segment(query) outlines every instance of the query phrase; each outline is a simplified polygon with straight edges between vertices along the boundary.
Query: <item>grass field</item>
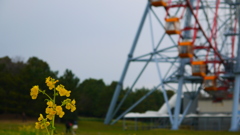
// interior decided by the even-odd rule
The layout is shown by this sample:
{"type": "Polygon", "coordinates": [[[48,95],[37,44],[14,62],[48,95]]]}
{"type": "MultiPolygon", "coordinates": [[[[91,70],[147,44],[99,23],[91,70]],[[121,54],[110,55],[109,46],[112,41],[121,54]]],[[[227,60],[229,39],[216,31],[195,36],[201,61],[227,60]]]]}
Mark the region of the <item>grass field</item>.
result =
{"type": "MultiPolygon", "coordinates": [[[[155,134],[164,135],[215,135],[239,135],[240,133],[239,132],[217,131],[203,131],[183,130],[173,131],[166,129],[141,130],[135,131],[124,131],[122,127],[122,122],[120,121],[118,122],[114,125],[108,126],[110,125],[105,125],[103,124],[103,120],[99,119],[89,118],[80,118],[79,122],[78,123],[79,127],[77,131],[77,135],[157,135],[155,134]]],[[[19,120],[0,120],[0,135],[43,135],[47,134],[43,131],[37,131],[39,130],[34,129],[34,125],[35,121],[31,121],[23,122],[19,120]]],[[[65,133],[65,128],[64,124],[58,123],[56,125],[57,130],[56,130],[58,135],[71,135],[70,133],[66,134],[65,133]]]]}

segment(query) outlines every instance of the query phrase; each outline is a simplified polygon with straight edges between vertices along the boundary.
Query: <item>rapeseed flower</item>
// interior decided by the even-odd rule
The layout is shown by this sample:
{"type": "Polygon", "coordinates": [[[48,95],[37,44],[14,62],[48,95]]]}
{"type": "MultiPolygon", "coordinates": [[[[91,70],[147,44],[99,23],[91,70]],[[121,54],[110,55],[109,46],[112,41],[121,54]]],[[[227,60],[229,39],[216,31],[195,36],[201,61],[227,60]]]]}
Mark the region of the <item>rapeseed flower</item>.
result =
{"type": "Polygon", "coordinates": [[[46,118],[50,120],[54,120],[53,119],[55,115],[48,114],[47,116],[46,114],[46,118]]]}
{"type": "Polygon", "coordinates": [[[51,101],[48,101],[47,103],[48,107],[53,107],[54,105],[55,104],[51,101]]]}
{"type": "Polygon", "coordinates": [[[75,99],[73,99],[71,103],[71,112],[72,112],[76,110],[75,102],[76,103],[75,99]]]}
{"type": "Polygon", "coordinates": [[[62,107],[60,106],[56,106],[56,114],[59,115],[60,118],[62,118],[65,113],[62,111],[62,107]]]}
{"type": "Polygon", "coordinates": [[[55,88],[55,84],[59,81],[57,80],[56,80],[50,77],[46,78],[46,81],[45,82],[51,91],[53,88],[55,88]]]}
{"type": "Polygon", "coordinates": [[[63,111],[62,111],[57,114],[61,119],[64,115],[66,113],[63,111]]]}
{"type": "Polygon", "coordinates": [[[57,105],[55,101],[56,101],[56,96],[61,95],[59,96],[64,96],[69,97],[71,92],[71,91],[66,90],[64,86],[61,84],[56,87],[56,83],[59,81],[49,77],[47,77],[45,82],[49,89],[49,90],[53,90],[53,97],[51,97],[44,91],[46,90],[40,90],[38,85],[33,86],[31,89],[30,94],[32,98],[32,99],[36,99],[39,93],[41,93],[48,97],[47,102],[46,101],[47,106],[45,110],[46,115],[46,119],[41,113],[38,119],[38,122],[35,123],[35,128],[38,129],[46,129],[48,133],[48,135],[52,135],[54,134],[55,126],[54,128],[55,115],[57,115],[61,118],[63,117],[65,113],[62,108],[62,106],[64,106],[69,110],[72,112],[76,110],[76,105],[75,107],[76,102],[74,99],[72,100],[68,98],[63,101],[61,105],[57,105]],[[48,126],[50,126],[50,131],[49,133],[48,126]]]}
{"type": "Polygon", "coordinates": [[[40,86],[36,85],[32,87],[31,90],[30,94],[32,98],[32,99],[36,99],[38,95],[39,91],[39,87],[40,86]]]}
{"type": "Polygon", "coordinates": [[[38,122],[35,123],[35,128],[38,129],[42,128],[41,127],[41,124],[38,122]]]}
{"type": "Polygon", "coordinates": [[[57,114],[61,112],[62,111],[62,107],[60,106],[56,106],[56,112],[57,114]]]}
{"type": "Polygon", "coordinates": [[[66,109],[70,110],[71,108],[71,103],[67,103],[65,107],[66,109]]]}
{"type": "Polygon", "coordinates": [[[75,99],[74,98],[71,102],[71,99],[67,99],[64,101],[66,105],[65,108],[69,110],[71,110],[71,112],[75,111],[76,109],[75,103],[76,103],[75,99]]]}
{"type": "Polygon", "coordinates": [[[35,124],[35,128],[38,129],[42,129],[47,128],[50,124],[50,122],[44,122],[46,123],[42,122],[36,122],[35,124]]]}
{"type": "Polygon", "coordinates": [[[39,116],[38,121],[42,121],[44,119],[42,114],[40,114],[40,118],[39,116]]]}
{"type": "Polygon", "coordinates": [[[73,106],[74,105],[75,105],[76,102],[74,98],[71,102],[73,106]]]}
{"type": "Polygon", "coordinates": [[[46,117],[50,120],[52,120],[56,113],[56,111],[51,107],[47,107],[45,111],[47,115],[46,117]]]}
{"type": "Polygon", "coordinates": [[[76,107],[74,106],[71,107],[71,112],[74,112],[76,109],[76,107]]]}
{"type": "Polygon", "coordinates": [[[45,114],[55,115],[56,113],[56,111],[53,111],[55,110],[51,107],[47,107],[45,112],[47,113],[45,114]]]}
{"type": "Polygon", "coordinates": [[[71,92],[71,91],[66,90],[62,84],[61,84],[57,86],[56,89],[59,93],[61,95],[59,96],[64,96],[69,97],[71,92]]]}
{"type": "Polygon", "coordinates": [[[45,120],[43,116],[41,113],[39,119],[38,117],[38,122],[35,123],[35,128],[38,129],[42,129],[47,128],[50,124],[50,122],[46,121],[46,118],[45,120]]]}

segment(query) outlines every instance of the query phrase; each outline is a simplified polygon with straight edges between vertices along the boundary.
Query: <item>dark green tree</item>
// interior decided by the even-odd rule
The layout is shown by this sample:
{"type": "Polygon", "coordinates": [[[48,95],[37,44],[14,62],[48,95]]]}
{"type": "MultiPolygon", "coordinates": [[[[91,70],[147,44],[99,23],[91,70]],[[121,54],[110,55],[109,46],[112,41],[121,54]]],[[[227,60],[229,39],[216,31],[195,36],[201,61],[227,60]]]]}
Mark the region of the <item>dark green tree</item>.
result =
{"type": "MultiPolygon", "coordinates": [[[[46,98],[45,96],[40,94],[36,100],[32,100],[29,94],[30,94],[30,89],[35,85],[39,85],[39,87],[43,90],[49,89],[48,88],[45,83],[45,78],[48,78],[46,77],[50,76],[53,78],[57,78],[57,76],[58,72],[54,71],[56,72],[51,71],[49,66],[48,63],[35,57],[30,57],[32,58],[29,58],[25,66],[22,70],[21,75],[20,73],[21,79],[19,80],[19,84],[18,88],[20,92],[26,96],[24,99],[21,99],[21,102],[25,103],[23,104],[25,105],[21,106],[21,110],[25,112],[28,115],[38,116],[40,112],[41,113],[45,113],[46,103],[47,102],[43,102],[46,98]]],[[[47,91],[49,95],[52,95],[51,91],[47,91]]]]}
{"type": "Polygon", "coordinates": [[[106,86],[99,94],[98,103],[97,103],[99,107],[98,108],[97,112],[95,114],[96,116],[104,118],[106,114],[112,98],[114,91],[117,85],[117,82],[113,81],[110,85],[106,86]]]}
{"type": "MultiPolygon", "coordinates": [[[[60,81],[59,83],[64,85],[67,90],[71,90],[71,98],[76,100],[76,105],[77,109],[74,114],[69,115],[67,110],[65,110],[66,116],[65,118],[69,120],[76,120],[77,116],[78,115],[96,117],[105,117],[107,111],[109,106],[115,89],[117,85],[117,82],[113,82],[109,85],[105,85],[104,81],[100,78],[99,80],[90,78],[85,80],[81,83],[79,78],[75,76],[71,70],[67,69],[61,77],[57,78],[58,72],[56,71],[51,71],[48,63],[36,57],[32,57],[27,60],[27,62],[23,62],[20,58],[15,59],[11,59],[7,56],[0,59],[0,102],[2,103],[0,106],[0,113],[7,113],[22,114],[23,112],[28,116],[37,116],[41,113],[45,113],[46,104],[47,103],[43,101],[47,98],[45,96],[40,94],[36,100],[32,100],[30,96],[30,90],[34,85],[38,85],[43,90],[49,89],[48,88],[45,83],[45,79],[49,76],[56,79],[60,81]]],[[[162,92],[156,90],[150,95],[142,102],[131,111],[138,112],[144,112],[148,110],[158,110],[164,102],[162,92]]],[[[146,88],[140,88],[142,89],[137,89],[130,93],[128,97],[123,104],[119,110],[118,114],[126,110],[127,109],[144,95],[150,91],[146,88]]],[[[121,90],[118,101],[117,102],[119,103],[126,93],[128,88],[121,90]]],[[[172,91],[166,91],[169,98],[175,93],[172,91]]],[[[59,103],[63,98],[65,99],[67,97],[60,97],[58,101],[59,103]]],[[[51,91],[47,91],[49,95],[54,93],[51,91]]]]}
{"type": "Polygon", "coordinates": [[[0,106],[0,112],[5,113],[11,113],[18,112],[19,110],[19,100],[18,102],[19,97],[23,96],[21,92],[20,90],[19,92],[19,83],[20,77],[19,75],[22,69],[25,66],[23,62],[22,61],[12,62],[12,60],[10,58],[6,56],[7,57],[0,58],[0,102],[3,103],[5,103],[0,106]]]}
{"type": "Polygon", "coordinates": [[[100,96],[99,96],[100,94],[105,88],[106,87],[104,81],[100,79],[101,80],[91,79],[92,78],[85,80],[81,83],[79,87],[80,93],[77,100],[79,102],[79,106],[77,106],[80,110],[79,109],[81,115],[86,116],[92,116],[99,117],[98,110],[103,106],[99,106],[99,102],[101,102],[100,96]]]}

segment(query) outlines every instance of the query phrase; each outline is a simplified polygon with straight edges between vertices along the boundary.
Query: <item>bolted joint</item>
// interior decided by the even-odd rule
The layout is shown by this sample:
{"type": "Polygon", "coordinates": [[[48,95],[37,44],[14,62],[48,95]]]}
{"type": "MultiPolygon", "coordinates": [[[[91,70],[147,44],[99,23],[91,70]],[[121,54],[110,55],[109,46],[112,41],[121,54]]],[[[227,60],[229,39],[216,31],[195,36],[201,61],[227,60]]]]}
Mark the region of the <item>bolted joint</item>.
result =
{"type": "Polygon", "coordinates": [[[128,58],[132,58],[134,56],[132,54],[128,54],[128,58]]]}

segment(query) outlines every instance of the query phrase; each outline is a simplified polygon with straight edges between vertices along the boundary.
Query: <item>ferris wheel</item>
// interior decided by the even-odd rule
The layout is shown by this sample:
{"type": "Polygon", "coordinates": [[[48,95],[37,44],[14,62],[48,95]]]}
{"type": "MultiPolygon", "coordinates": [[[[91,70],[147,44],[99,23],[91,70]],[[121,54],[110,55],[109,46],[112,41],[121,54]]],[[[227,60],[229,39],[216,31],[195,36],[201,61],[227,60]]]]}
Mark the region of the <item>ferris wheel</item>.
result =
{"type": "Polygon", "coordinates": [[[188,110],[187,107],[180,118],[180,113],[181,99],[183,91],[191,91],[191,100],[187,106],[190,106],[199,93],[207,93],[215,102],[227,98],[233,98],[233,109],[231,130],[236,131],[239,123],[237,114],[239,102],[240,78],[240,46],[237,44],[239,41],[240,0],[150,0],[148,2],[135,38],[127,60],[121,77],[116,88],[105,120],[105,124],[109,124],[134,87],[137,82],[150,64],[154,64],[156,68],[156,73],[160,81],[155,86],[152,90],[130,107],[113,121],[112,124],[122,118],[125,114],[129,112],[156,89],[161,89],[164,95],[165,102],[167,103],[170,122],[173,130],[178,129],[188,110]],[[143,65],[133,82],[133,84],[119,103],[117,104],[118,97],[131,63],[135,63],[140,61],[143,65]],[[150,22],[149,28],[150,42],[143,45],[150,46],[151,50],[136,54],[135,51],[139,45],[139,40],[144,37],[139,36],[144,32],[142,30],[146,21],[150,22]],[[173,89],[177,94],[177,99],[174,114],[171,113],[165,89],[173,89]]]}

